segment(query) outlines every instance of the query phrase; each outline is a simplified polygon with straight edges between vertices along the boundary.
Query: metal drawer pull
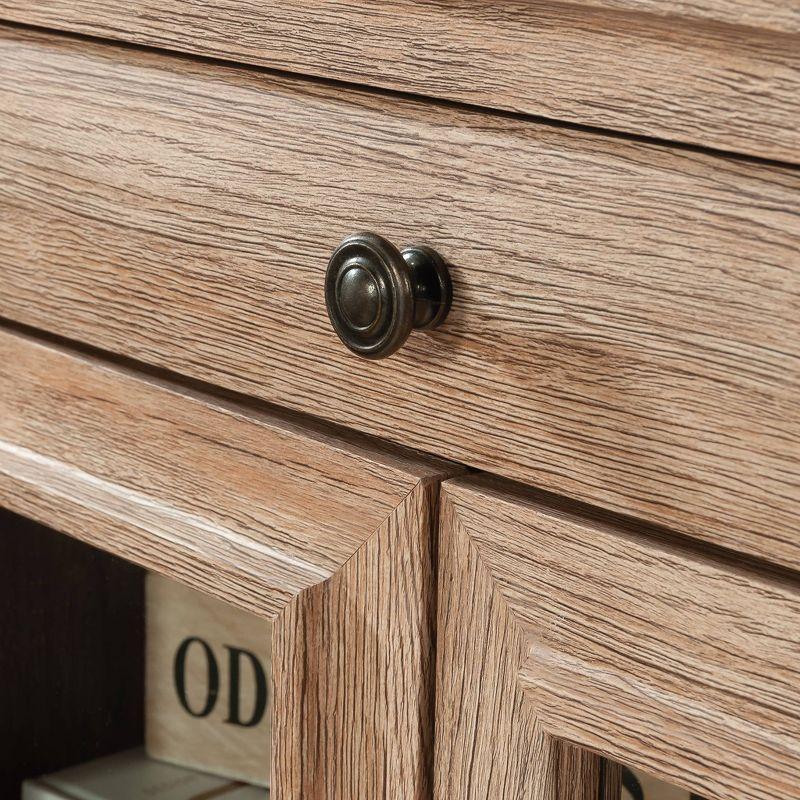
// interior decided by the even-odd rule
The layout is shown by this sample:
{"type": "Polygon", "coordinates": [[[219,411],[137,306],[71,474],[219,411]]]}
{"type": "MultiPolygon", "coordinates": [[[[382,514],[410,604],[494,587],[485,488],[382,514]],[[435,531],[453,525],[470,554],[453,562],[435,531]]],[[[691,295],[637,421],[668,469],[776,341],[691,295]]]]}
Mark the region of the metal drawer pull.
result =
{"type": "Polygon", "coordinates": [[[413,329],[433,329],[443,322],[451,308],[452,286],[446,262],[437,252],[427,246],[411,246],[401,251],[383,237],[365,231],[347,237],[334,252],[328,264],[325,285],[326,306],[333,327],[342,342],[353,352],[367,359],[377,359],[389,356],[402,346],[413,329]]]}

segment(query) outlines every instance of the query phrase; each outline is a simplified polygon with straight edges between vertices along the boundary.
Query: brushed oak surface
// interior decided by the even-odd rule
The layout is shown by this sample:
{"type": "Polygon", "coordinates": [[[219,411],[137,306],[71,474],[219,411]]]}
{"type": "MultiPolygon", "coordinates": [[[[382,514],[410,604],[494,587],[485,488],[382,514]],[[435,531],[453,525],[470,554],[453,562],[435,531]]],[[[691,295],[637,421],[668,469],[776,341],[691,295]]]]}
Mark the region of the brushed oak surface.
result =
{"type": "Polygon", "coordinates": [[[286,607],[273,635],[273,661],[276,709],[274,767],[292,793],[278,791],[277,800],[291,796],[300,800],[373,798],[377,800],[430,800],[432,791],[435,594],[432,529],[435,523],[433,513],[438,500],[438,485],[421,481],[369,539],[331,580],[302,594],[286,607]],[[366,728],[364,737],[354,737],[351,731],[363,728],[363,715],[376,716],[381,723],[366,728]],[[342,691],[342,685],[353,688],[350,694],[342,691]]]}
{"type": "MultiPolygon", "coordinates": [[[[443,496],[440,520],[438,623],[437,629],[435,799],[458,798],[462,800],[510,800],[515,797],[536,800],[594,800],[604,788],[608,799],[619,798],[619,768],[597,755],[554,737],[542,727],[537,708],[520,686],[518,673],[527,645],[524,631],[517,623],[497,590],[493,575],[480,564],[468,535],[462,534],[448,491],[443,496]]],[[[596,712],[597,726],[603,727],[602,711],[596,712]]],[[[494,528],[494,535],[508,532],[494,528]]]]}
{"type": "MultiPolygon", "coordinates": [[[[363,453],[341,441],[311,434],[284,421],[255,413],[245,415],[235,407],[178,389],[0,330],[0,450],[5,477],[53,503],[45,523],[58,525],[58,504],[78,503],[96,524],[74,534],[147,567],[183,580],[234,604],[263,615],[273,615],[299,592],[334,574],[425,474],[422,465],[363,453]],[[117,525],[125,531],[116,539],[117,525]]],[[[39,516],[11,491],[2,493],[6,505],[39,516]]]]}
{"type": "Polygon", "coordinates": [[[436,478],[446,472],[444,465],[354,446],[340,438],[309,432],[269,416],[251,412],[7,332],[0,332],[0,504],[241,607],[273,618],[275,756],[271,792],[277,800],[422,798],[429,794],[431,777],[433,604],[432,521],[436,478]],[[306,696],[314,685],[325,689],[306,696]],[[296,698],[305,712],[298,716],[296,698]]]}
{"type": "Polygon", "coordinates": [[[563,741],[630,765],[708,798],[768,799],[800,796],[800,587],[797,582],[757,573],[726,559],[704,555],[546,505],[485,478],[451,480],[442,485],[438,623],[436,798],[495,798],[540,797],[541,785],[553,771],[550,761],[563,741]]]}
{"type": "Polygon", "coordinates": [[[245,0],[218,3],[201,0],[135,0],[122,4],[106,0],[0,0],[0,18],[363,84],[404,91],[795,162],[800,158],[800,6],[793,0],[686,2],[671,0],[590,0],[576,3],[470,0],[393,0],[356,4],[333,0],[276,0],[268,4],[245,0]]]}
{"type": "Polygon", "coordinates": [[[700,3],[693,0],[576,0],[578,5],[594,6],[604,8],[613,8],[650,14],[655,14],[670,18],[681,17],[710,20],[784,32],[800,32],[800,5],[794,0],[704,0],[700,3]]]}
{"type": "Polygon", "coordinates": [[[0,40],[0,215],[0,314],[290,407],[789,565],[799,564],[800,342],[800,172],[540,125],[158,55],[7,30],[0,40]],[[369,364],[348,354],[329,327],[322,285],[327,258],[343,235],[371,228],[399,243],[425,242],[451,260],[456,298],[447,324],[431,334],[414,334],[398,355],[369,364]]]}

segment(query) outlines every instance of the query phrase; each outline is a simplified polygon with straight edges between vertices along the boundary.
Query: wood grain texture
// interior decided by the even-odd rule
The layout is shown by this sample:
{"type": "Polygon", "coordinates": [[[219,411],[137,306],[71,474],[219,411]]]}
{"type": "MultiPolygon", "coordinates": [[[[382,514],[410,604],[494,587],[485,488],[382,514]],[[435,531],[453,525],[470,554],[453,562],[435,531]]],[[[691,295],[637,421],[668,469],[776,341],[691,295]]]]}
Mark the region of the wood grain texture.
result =
{"type": "Polygon", "coordinates": [[[700,3],[693,0],[577,0],[577,4],[602,8],[609,8],[663,16],[671,19],[674,25],[675,17],[720,22],[735,25],[748,26],[765,30],[796,33],[800,31],[800,5],[794,0],[704,0],[700,3]]]}
{"type": "Polygon", "coordinates": [[[143,684],[144,596],[142,571],[118,559],[0,508],[0,629],[3,635],[0,650],[0,797],[20,798],[20,781],[140,744],[143,734],[143,684]]]}
{"type": "Polygon", "coordinates": [[[0,38],[0,154],[6,179],[0,187],[0,314],[426,450],[795,566],[798,562],[800,314],[800,175],[795,172],[406,102],[151,55],[18,33],[0,38]],[[454,263],[455,305],[447,324],[432,335],[415,334],[401,352],[385,362],[365,363],[349,355],[334,336],[325,313],[322,288],[326,259],[343,234],[370,228],[401,242],[422,241],[436,247],[454,263]]]}
{"type": "Polygon", "coordinates": [[[508,491],[489,478],[447,481],[442,488],[437,684],[437,798],[538,797],[538,787],[553,772],[545,745],[563,741],[637,768],[708,798],[800,798],[800,592],[797,582],[757,573],[728,560],[686,551],[664,541],[585,519],[508,491]]]}
{"type": "Polygon", "coordinates": [[[272,791],[276,798],[350,800],[349,787],[358,785],[369,800],[423,797],[430,783],[433,570],[431,548],[434,483],[449,470],[440,463],[358,447],[333,436],[306,431],[288,423],[150,379],[7,332],[0,332],[0,504],[55,526],[72,535],[243,608],[273,618],[274,655],[282,664],[274,680],[276,697],[273,728],[281,757],[273,761],[272,791]],[[295,697],[311,685],[324,686],[329,696],[304,699],[302,720],[281,693],[295,697]],[[299,656],[310,642],[324,643],[311,659],[299,656]],[[379,681],[381,703],[366,693],[372,679],[379,681]],[[342,728],[340,702],[357,714],[342,728]],[[278,741],[286,730],[303,733],[291,744],[278,741]],[[283,765],[292,746],[291,770],[303,768],[301,778],[283,765]]]}
{"type": "MultiPolygon", "coordinates": [[[[444,496],[440,521],[438,627],[436,710],[435,799],[483,800],[521,798],[528,800],[593,800],[598,797],[619,798],[619,771],[617,766],[550,734],[540,723],[537,709],[520,686],[518,673],[526,657],[525,631],[517,624],[496,587],[494,578],[485,568],[469,536],[460,532],[458,516],[448,495],[444,496]],[[613,772],[614,780],[604,780],[613,772]]],[[[598,714],[598,724],[602,726],[602,713],[598,714]]]]}
{"type": "Polygon", "coordinates": [[[237,407],[9,333],[0,330],[0,471],[16,488],[0,493],[6,505],[58,526],[61,512],[87,520],[71,534],[258,614],[272,617],[302,590],[330,577],[342,566],[422,478],[427,468],[421,463],[359,450],[336,438],[313,433],[268,415],[240,411],[237,407]]]}
{"type": "Polygon", "coordinates": [[[370,798],[393,800],[429,800],[432,791],[435,592],[429,590],[434,586],[432,513],[438,498],[438,488],[430,483],[418,485],[349,562],[327,582],[306,591],[285,608],[272,636],[276,710],[274,774],[282,778],[275,800],[306,800],[370,798]],[[365,716],[381,720],[360,740],[354,736],[365,716]]]}
{"type": "Polygon", "coordinates": [[[800,172],[539,126],[513,119],[384,98],[234,69],[16,32],[0,38],[0,215],[0,315],[49,330],[476,466],[793,566],[800,564],[800,404],[800,172]],[[418,241],[434,246],[454,264],[455,304],[446,325],[432,334],[415,334],[391,360],[367,363],[350,355],[335,336],[325,313],[322,282],[328,257],[344,234],[373,229],[400,244],[418,241]]]}
{"type": "Polygon", "coordinates": [[[800,149],[800,5],[793,0],[695,2],[668,0],[590,0],[576,3],[470,0],[385,0],[356,5],[338,0],[279,0],[266,4],[251,0],[235,0],[222,4],[193,0],[134,0],[124,5],[107,0],[0,0],[0,18],[380,87],[773,158],[798,163],[800,149]]]}

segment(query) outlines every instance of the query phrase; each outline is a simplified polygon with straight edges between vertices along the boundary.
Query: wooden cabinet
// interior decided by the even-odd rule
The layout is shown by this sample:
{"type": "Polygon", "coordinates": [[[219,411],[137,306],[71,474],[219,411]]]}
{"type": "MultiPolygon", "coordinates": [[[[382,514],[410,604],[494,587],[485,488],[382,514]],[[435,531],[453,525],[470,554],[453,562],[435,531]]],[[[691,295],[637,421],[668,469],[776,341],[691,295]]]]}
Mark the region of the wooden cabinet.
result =
{"type": "Polygon", "coordinates": [[[800,797],[800,588],[795,580],[753,569],[726,554],[685,546],[684,542],[608,517],[587,518],[552,498],[509,491],[487,478],[445,482],[442,492],[438,624],[436,797],[441,798],[595,798],[619,779],[616,764],[604,764],[598,754],[641,769],[708,798],[751,798],[800,797]]]}
{"type": "Polygon", "coordinates": [[[243,409],[194,391],[108,366],[94,359],[4,332],[0,334],[0,504],[58,528],[136,564],[159,571],[251,611],[273,618],[273,796],[278,798],[429,797],[433,746],[433,649],[435,604],[433,523],[439,478],[454,471],[444,463],[393,453],[353,439],[305,429],[286,419],[243,409]]]}
{"type": "MultiPolygon", "coordinates": [[[[53,528],[123,560],[96,573],[98,587],[137,564],[274,621],[273,798],[284,800],[618,800],[622,769],[634,767],[710,800],[800,798],[800,127],[800,10],[786,0],[591,0],[519,2],[388,0],[370,3],[228,0],[129,0],[0,0],[0,507],[53,528]],[[325,311],[326,266],[342,240],[361,231],[364,240],[434,248],[447,262],[454,298],[444,325],[415,333],[390,359],[360,360],[341,344],[325,311]]],[[[33,563],[18,537],[3,542],[14,561],[27,557],[25,579],[0,562],[0,586],[31,594],[33,563]]],[[[107,633],[114,624],[97,602],[85,604],[87,623],[107,633]]],[[[40,560],[43,582],[67,549],[55,543],[40,560]]],[[[58,594],[51,588],[19,613],[20,626],[58,594]]],[[[120,677],[96,680],[97,693],[116,693],[120,677]]],[[[68,711],[84,701],[80,680],[68,711]]]]}

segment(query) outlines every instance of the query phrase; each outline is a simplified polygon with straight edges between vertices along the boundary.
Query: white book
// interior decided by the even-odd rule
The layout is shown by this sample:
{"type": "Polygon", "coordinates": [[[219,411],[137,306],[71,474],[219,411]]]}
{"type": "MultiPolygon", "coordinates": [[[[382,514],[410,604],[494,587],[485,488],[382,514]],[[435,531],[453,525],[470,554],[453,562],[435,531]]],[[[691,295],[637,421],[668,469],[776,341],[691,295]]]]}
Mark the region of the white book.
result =
{"type": "Polygon", "coordinates": [[[24,781],[21,800],[194,800],[208,797],[211,792],[216,800],[268,800],[269,790],[197,771],[149,759],[141,747],[99,759],[35,779],[24,781]]]}

